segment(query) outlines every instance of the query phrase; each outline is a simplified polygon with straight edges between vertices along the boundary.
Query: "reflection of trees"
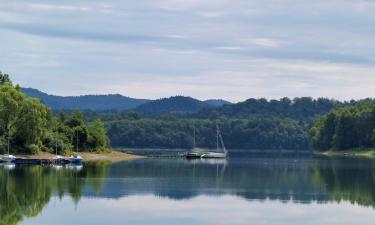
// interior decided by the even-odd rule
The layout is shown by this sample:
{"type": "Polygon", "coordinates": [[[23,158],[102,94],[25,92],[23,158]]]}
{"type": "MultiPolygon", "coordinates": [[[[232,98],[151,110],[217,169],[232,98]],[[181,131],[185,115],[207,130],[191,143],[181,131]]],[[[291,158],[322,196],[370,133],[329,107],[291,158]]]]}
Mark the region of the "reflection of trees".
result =
{"type": "Polygon", "coordinates": [[[375,161],[363,159],[355,164],[351,160],[339,159],[334,159],[325,161],[325,164],[316,165],[314,168],[312,177],[314,184],[325,189],[332,197],[336,201],[349,201],[352,203],[375,208],[375,168],[372,166],[375,161]]]}
{"type": "MultiPolygon", "coordinates": [[[[255,160],[251,162],[247,163],[228,162],[227,165],[220,164],[198,163],[186,161],[170,160],[151,160],[145,159],[114,165],[111,169],[111,176],[131,179],[116,179],[118,183],[112,185],[111,190],[103,190],[104,192],[113,193],[122,193],[122,195],[127,195],[135,193],[152,193],[159,196],[177,199],[187,199],[202,194],[225,194],[236,195],[248,199],[264,200],[264,199],[293,200],[301,202],[315,201],[327,201],[327,196],[320,189],[316,188],[312,185],[310,177],[311,177],[310,162],[294,162],[294,160],[280,159],[255,160]],[[117,186],[118,190],[114,190],[117,186]]],[[[106,197],[121,197],[119,195],[106,197]]]]}
{"type": "Polygon", "coordinates": [[[70,169],[55,170],[50,167],[41,167],[37,166],[23,167],[18,167],[10,172],[0,168],[0,225],[15,225],[22,221],[24,218],[37,216],[50,200],[53,193],[55,193],[61,198],[67,193],[76,204],[80,199],[81,195],[86,183],[96,192],[102,187],[102,179],[96,179],[97,176],[102,177],[106,175],[108,164],[100,163],[97,168],[95,164],[91,164],[87,167],[84,167],[82,171],[77,171],[70,169]],[[91,184],[90,179],[95,179],[95,185],[91,184]]]}

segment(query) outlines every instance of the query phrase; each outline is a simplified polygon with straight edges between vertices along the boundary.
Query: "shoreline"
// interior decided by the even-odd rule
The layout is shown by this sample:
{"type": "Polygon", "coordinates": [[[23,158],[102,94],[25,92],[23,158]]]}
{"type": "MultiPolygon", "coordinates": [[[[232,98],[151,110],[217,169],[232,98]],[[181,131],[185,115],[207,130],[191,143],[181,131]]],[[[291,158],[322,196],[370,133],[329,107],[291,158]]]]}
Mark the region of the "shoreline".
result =
{"type": "Polygon", "coordinates": [[[365,150],[354,150],[336,151],[331,151],[333,150],[322,152],[314,152],[315,155],[317,155],[329,157],[349,157],[364,158],[375,159],[375,149],[369,149],[365,150]]]}
{"type": "MultiPolygon", "coordinates": [[[[136,154],[130,154],[114,150],[112,152],[108,153],[104,153],[84,152],[78,152],[77,154],[83,157],[85,162],[105,161],[112,162],[112,163],[125,161],[137,159],[144,158],[144,156],[134,155],[136,154]]],[[[28,159],[52,159],[55,155],[51,153],[47,152],[40,152],[34,155],[28,154],[15,154],[15,157],[19,158],[28,159]]]]}

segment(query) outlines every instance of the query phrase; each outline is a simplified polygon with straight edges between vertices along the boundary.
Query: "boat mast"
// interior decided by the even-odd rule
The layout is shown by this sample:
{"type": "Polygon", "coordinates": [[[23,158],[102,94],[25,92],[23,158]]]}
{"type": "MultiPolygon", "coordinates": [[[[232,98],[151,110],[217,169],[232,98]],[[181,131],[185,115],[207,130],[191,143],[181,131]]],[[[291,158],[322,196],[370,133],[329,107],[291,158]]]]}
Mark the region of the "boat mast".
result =
{"type": "Polygon", "coordinates": [[[8,124],[8,131],[7,146],[7,151],[9,157],[10,154],[10,124],[8,124]]]}
{"type": "Polygon", "coordinates": [[[194,123],[193,134],[194,134],[193,137],[194,135],[193,145],[193,149],[196,148],[196,128],[194,123]]]}
{"type": "Polygon", "coordinates": [[[78,133],[78,129],[76,132],[76,143],[77,141],[76,149],[77,153],[78,151],[78,147],[79,149],[78,144],[79,146],[78,133]]]}
{"type": "Polygon", "coordinates": [[[224,143],[223,138],[221,134],[220,129],[218,123],[216,124],[217,128],[217,149],[219,149],[219,141],[220,141],[222,148],[223,152],[226,153],[227,153],[227,151],[224,143]]]}
{"type": "Polygon", "coordinates": [[[58,139],[57,134],[57,125],[56,123],[55,130],[55,154],[57,157],[58,153],[58,144],[57,141],[58,143],[57,137],[58,139]]]}
{"type": "Polygon", "coordinates": [[[10,153],[10,132],[8,132],[8,136],[7,145],[7,152],[9,156],[10,153]]]}
{"type": "Polygon", "coordinates": [[[217,151],[219,150],[219,128],[217,120],[216,122],[216,133],[217,133],[216,137],[217,151]]]}

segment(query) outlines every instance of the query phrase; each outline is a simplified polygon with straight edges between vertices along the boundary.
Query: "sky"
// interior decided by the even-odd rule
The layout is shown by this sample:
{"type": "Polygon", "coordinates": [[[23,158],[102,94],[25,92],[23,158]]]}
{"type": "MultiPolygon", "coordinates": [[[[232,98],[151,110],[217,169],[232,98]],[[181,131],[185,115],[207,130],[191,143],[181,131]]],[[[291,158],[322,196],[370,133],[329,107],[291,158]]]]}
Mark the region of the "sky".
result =
{"type": "Polygon", "coordinates": [[[191,96],[200,99],[215,99],[220,98],[236,102],[251,98],[277,99],[285,96],[290,97],[306,96],[335,98],[341,100],[358,99],[375,96],[375,0],[162,0],[14,0],[0,0],[0,70],[11,75],[12,79],[24,87],[34,87],[51,94],[67,96],[89,94],[100,94],[119,93],[129,97],[156,99],[176,95],[191,96]]]}

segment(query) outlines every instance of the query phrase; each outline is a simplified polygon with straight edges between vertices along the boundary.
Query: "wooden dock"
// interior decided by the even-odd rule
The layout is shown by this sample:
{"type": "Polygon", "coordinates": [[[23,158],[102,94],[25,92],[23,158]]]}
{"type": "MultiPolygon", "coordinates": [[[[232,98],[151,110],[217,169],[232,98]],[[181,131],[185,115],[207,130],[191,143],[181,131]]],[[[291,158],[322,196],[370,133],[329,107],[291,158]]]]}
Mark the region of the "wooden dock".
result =
{"type": "Polygon", "coordinates": [[[20,158],[16,158],[12,163],[19,165],[63,165],[70,164],[70,161],[66,159],[57,160],[49,159],[32,159],[20,158]]]}

